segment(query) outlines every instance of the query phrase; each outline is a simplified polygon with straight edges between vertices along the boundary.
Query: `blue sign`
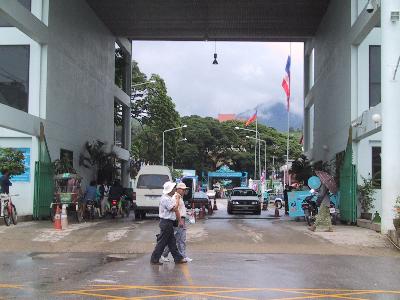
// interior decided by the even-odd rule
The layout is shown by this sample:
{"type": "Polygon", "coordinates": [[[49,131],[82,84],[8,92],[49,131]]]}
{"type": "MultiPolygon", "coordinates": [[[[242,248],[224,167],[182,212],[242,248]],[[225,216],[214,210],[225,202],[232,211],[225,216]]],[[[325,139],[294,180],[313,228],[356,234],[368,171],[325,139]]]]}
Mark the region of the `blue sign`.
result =
{"type": "MultiPolygon", "coordinates": [[[[302,208],[302,203],[303,201],[306,197],[311,195],[310,191],[309,190],[307,191],[302,191],[290,192],[288,193],[289,211],[289,216],[292,217],[304,217],[304,212],[302,208]]],[[[337,209],[338,207],[339,201],[337,196],[335,195],[330,195],[330,199],[334,204],[337,209]]],[[[317,197],[314,197],[313,200],[316,200],[317,197]]]]}
{"type": "Polygon", "coordinates": [[[24,164],[25,170],[23,174],[19,175],[12,176],[11,181],[14,182],[30,182],[30,161],[31,163],[30,154],[30,148],[14,148],[15,150],[20,151],[23,153],[24,157],[24,164]]]}

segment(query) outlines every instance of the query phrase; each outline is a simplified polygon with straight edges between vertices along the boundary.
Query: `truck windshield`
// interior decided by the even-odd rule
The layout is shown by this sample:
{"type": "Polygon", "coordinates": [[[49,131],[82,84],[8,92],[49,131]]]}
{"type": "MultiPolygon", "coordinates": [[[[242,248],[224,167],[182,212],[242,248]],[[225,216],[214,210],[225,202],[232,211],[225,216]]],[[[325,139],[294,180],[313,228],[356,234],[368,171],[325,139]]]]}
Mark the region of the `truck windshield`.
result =
{"type": "Polygon", "coordinates": [[[168,181],[169,181],[169,179],[168,175],[152,174],[143,174],[145,175],[140,175],[138,179],[137,186],[138,189],[163,189],[163,184],[168,181]]]}

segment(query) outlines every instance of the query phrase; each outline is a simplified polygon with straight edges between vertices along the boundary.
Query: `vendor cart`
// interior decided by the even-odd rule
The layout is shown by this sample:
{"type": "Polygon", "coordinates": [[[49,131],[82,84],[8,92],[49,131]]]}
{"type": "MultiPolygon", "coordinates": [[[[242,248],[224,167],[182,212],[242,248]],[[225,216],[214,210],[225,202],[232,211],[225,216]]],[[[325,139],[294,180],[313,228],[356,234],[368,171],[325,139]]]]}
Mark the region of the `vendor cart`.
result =
{"type": "Polygon", "coordinates": [[[79,224],[83,220],[83,211],[80,206],[82,205],[80,201],[82,196],[81,181],[82,177],[77,174],[65,173],[63,174],[59,174],[54,176],[55,186],[54,201],[50,204],[50,217],[53,223],[57,208],[57,207],[61,210],[64,205],[67,211],[67,215],[73,215],[76,219],[79,224]]]}

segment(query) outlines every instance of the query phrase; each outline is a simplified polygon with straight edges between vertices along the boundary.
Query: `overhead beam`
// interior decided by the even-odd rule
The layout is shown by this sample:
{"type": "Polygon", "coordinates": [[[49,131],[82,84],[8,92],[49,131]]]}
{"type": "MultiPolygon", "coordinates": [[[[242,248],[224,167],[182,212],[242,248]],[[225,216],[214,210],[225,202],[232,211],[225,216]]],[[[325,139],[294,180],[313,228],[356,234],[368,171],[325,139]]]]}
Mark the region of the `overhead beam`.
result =
{"type": "Polygon", "coordinates": [[[372,29],[380,24],[380,17],[381,13],[380,6],[377,6],[372,13],[369,13],[364,9],[358,17],[354,23],[351,29],[350,34],[351,43],[354,45],[360,45],[367,36],[372,30],[372,29]]]}
{"type": "Polygon", "coordinates": [[[45,123],[45,120],[22,111],[0,103],[0,127],[12,130],[33,136],[40,136],[40,124],[41,122],[45,123]]]}
{"type": "Polygon", "coordinates": [[[126,94],[123,90],[116,85],[114,87],[114,97],[119,100],[122,104],[128,107],[130,107],[130,96],[126,94]]]}
{"type": "Polygon", "coordinates": [[[13,26],[17,28],[31,38],[37,42],[41,44],[48,44],[49,35],[47,26],[37,18],[29,11],[16,0],[0,0],[0,17],[13,26]]]}

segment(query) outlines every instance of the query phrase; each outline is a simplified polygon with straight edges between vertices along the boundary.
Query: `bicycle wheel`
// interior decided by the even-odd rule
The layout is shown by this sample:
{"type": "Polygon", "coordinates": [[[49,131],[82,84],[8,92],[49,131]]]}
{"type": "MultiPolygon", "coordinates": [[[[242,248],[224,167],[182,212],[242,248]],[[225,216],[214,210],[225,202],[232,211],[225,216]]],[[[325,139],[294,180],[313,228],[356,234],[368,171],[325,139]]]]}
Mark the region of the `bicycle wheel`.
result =
{"type": "Polygon", "coordinates": [[[13,224],[16,225],[17,225],[18,220],[17,216],[17,212],[15,207],[13,205],[11,208],[11,219],[13,224]]]}
{"type": "Polygon", "coordinates": [[[11,224],[11,218],[7,207],[4,207],[4,221],[6,225],[6,226],[10,226],[11,224]]]}

